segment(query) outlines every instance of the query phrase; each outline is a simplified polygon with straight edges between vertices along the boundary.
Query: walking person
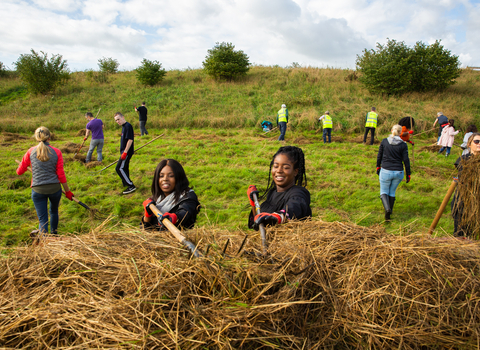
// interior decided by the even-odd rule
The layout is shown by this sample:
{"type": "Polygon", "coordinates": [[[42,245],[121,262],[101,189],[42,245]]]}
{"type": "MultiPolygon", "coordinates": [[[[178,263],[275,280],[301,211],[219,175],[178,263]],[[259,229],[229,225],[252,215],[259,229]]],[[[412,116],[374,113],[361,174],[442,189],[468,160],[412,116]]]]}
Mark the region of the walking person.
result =
{"type": "Polygon", "coordinates": [[[151,188],[152,196],[143,202],[143,206],[145,211],[142,220],[144,228],[150,228],[157,227],[164,230],[162,222],[165,218],[169,219],[172,223],[178,227],[185,228],[193,228],[200,208],[200,204],[196,195],[193,189],[189,187],[189,181],[181,164],[177,161],[173,159],[163,159],[156,167],[151,188]],[[150,204],[154,204],[163,215],[162,219],[159,222],[158,219],[149,208],[150,204]]]}
{"type": "Polygon", "coordinates": [[[365,132],[364,135],[363,143],[366,144],[367,137],[369,132],[371,133],[371,140],[370,145],[373,145],[374,141],[375,134],[375,130],[377,125],[378,118],[378,114],[376,112],[376,107],[372,107],[370,112],[367,113],[366,116],[365,132]]]}
{"type": "Polygon", "coordinates": [[[97,148],[97,161],[102,162],[103,158],[102,151],[104,144],[104,135],[103,133],[104,125],[101,119],[94,118],[92,113],[89,112],[85,114],[85,118],[87,119],[86,132],[84,139],[85,142],[88,138],[89,134],[92,133],[92,141],[90,142],[90,146],[86,158],[85,163],[90,162],[94,149],[97,148]]]}
{"type": "Polygon", "coordinates": [[[470,151],[469,147],[468,146],[468,142],[470,137],[473,133],[477,133],[478,131],[476,126],[472,124],[467,127],[466,132],[464,136],[463,142],[461,145],[462,151],[463,149],[462,155],[465,155],[469,153],[470,151]]]}
{"type": "Polygon", "coordinates": [[[325,114],[323,115],[319,118],[319,123],[320,121],[322,122],[323,132],[323,139],[324,145],[327,141],[327,135],[328,137],[328,143],[331,143],[331,133],[333,125],[333,122],[331,117],[329,111],[325,111],[325,114]]]}
{"type": "Polygon", "coordinates": [[[147,103],[143,102],[142,101],[142,106],[138,107],[139,108],[135,107],[135,111],[137,111],[139,115],[139,123],[141,132],[141,136],[146,135],[148,135],[148,131],[146,130],[147,114],[147,109],[145,105],[147,103]]]}
{"type": "Polygon", "coordinates": [[[132,125],[126,121],[122,113],[117,112],[114,117],[115,122],[119,125],[122,126],[122,130],[120,142],[120,152],[121,156],[116,166],[116,173],[120,176],[123,186],[127,188],[121,193],[128,194],[134,192],[136,188],[129,176],[129,165],[130,161],[133,156],[134,152],[134,133],[132,125]]]}
{"type": "Polygon", "coordinates": [[[31,188],[32,188],[31,197],[35,207],[39,221],[39,229],[32,232],[33,235],[37,233],[44,234],[48,233],[49,218],[48,215],[50,212],[50,224],[51,234],[57,234],[58,223],[59,221],[58,209],[62,193],[62,186],[68,199],[72,200],[74,195],[69,188],[63,166],[63,157],[60,150],[49,145],[51,135],[50,131],[44,126],[37,128],[34,135],[38,145],[30,148],[23,157],[16,171],[17,175],[21,175],[27,171],[30,165],[32,173],[31,188]],[[48,201],[50,204],[50,210],[48,210],[48,201]]]}
{"type": "Polygon", "coordinates": [[[278,139],[278,141],[284,141],[285,139],[285,135],[287,127],[288,119],[288,110],[285,104],[282,104],[281,108],[277,113],[277,119],[276,117],[277,127],[278,127],[280,131],[280,135],[278,139]]]}
{"type": "MultiPolygon", "coordinates": [[[[249,228],[259,229],[259,224],[272,225],[281,224],[286,222],[290,219],[302,220],[312,216],[312,212],[310,206],[310,194],[306,187],[307,183],[304,154],[301,148],[293,146],[280,147],[273,157],[270,166],[269,176],[267,184],[267,188],[259,200],[267,199],[260,206],[261,213],[254,216],[251,211],[248,222],[249,228]]],[[[253,200],[251,193],[257,190],[255,186],[250,186],[247,192],[251,206],[255,206],[253,200]]]]}
{"type": "Polygon", "coordinates": [[[442,146],[438,153],[439,154],[441,154],[445,149],[446,151],[446,156],[447,158],[450,154],[451,148],[453,146],[455,134],[456,135],[461,131],[459,130],[455,131],[454,126],[454,121],[453,119],[449,119],[447,124],[443,129],[440,138],[437,143],[438,145],[442,146]]]}
{"type": "Polygon", "coordinates": [[[438,122],[439,128],[437,142],[439,141],[444,127],[448,125],[448,118],[445,116],[444,116],[442,112],[438,112],[437,115],[437,116],[433,125],[433,129],[435,127],[438,122]]]}
{"type": "Polygon", "coordinates": [[[400,138],[402,130],[401,125],[394,125],[391,130],[391,135],[383,140],[380,144],[379,150],[377,156],[376,171],[379,176],[380,188],[380,196],[385,212],[385,220],[390,221],[395,201],[395,193],[406,172],[406,183],[410,183],[411,175],[407,144],[400,138]]]}

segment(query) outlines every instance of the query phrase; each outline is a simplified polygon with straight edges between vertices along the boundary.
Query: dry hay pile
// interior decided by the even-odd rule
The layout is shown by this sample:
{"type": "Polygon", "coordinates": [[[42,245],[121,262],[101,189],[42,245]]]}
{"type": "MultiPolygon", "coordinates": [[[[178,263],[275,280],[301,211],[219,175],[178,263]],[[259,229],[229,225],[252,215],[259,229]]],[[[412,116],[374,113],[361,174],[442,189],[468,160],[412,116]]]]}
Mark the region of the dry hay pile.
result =
{"type": "Polygon", "coordinates": [[[407,349],[434,348],[478,348],[480,336],[480,245],[476,242],[453,239],[435,240],[429,237],[388,235],[381,230],[336,223],[315,221],[289,224],[274,229],[269,250],[269,259],[260,259],[250,252],[258,246],[259,236],[250,237],[242,251],[251,253],[237,255],[244,236],[211,229],[189,230],[190,237],[197,238],[202,249],[209,246],[207,259],[192,259],[168,233],[149,232],[117,227],[115,232],[101,230],[64,242],[55,242],[43,247],[19,248],[13,256],[1,262],[0,293],[0,346],[7,348],[127,348],[231,349],[286,348],[292,349],[349,348],[407,349]],[[231,239],[223,258],[222,251],[227,238],[231,239]]]}
{"type": "Polygon", "coordinates": [[[80,146],[80,144],[78,144],[70,142],[66,142],[63,146],[58,147],[62,153],[73,153],[77,152],[80,146]]]}
{"type": "Polygon", "coordinates": [[[88,168],[93,168],[98,166],[103,165],[103,163],[99,161],[90,161],[90,162],[85,164],[85,167],[88,168]]]}
{"type": "Polygon", "coordinates": [[[77,136],[85,136],[86,132],[86,128],[85,128],[78,130],[76,134],[74,135],[77,136]]]}
{"type": "MultiPolygon", "coordinates": [[[[362,135],[356,136],[358,137],[348,139],[347,142],[354,143],[364,143],[364,136],[362,135]]],[[[377,137],[374,138],[374,143],[375,145],[380,144],[380,139],[379,141],[377,137]]],[[[370,133],[367,138],[367,140],[366,144],[370,145],[371,137],[370,133]]]]}
{"type": "Polygon", "coordinates": [[[436,145],[438,144],[433,144],[433,145],[421,147],[419,150],[420,152],[423,151],[435,153],[438,153],[441,147],[442,146],[436,145]]]}
{"type": "Polygon", "coordinates": [[[29,138],[25,136],[19,134],[6,132],[2,132],[2,141],[5,142],[17,141],[26,140],[29,138]]]}

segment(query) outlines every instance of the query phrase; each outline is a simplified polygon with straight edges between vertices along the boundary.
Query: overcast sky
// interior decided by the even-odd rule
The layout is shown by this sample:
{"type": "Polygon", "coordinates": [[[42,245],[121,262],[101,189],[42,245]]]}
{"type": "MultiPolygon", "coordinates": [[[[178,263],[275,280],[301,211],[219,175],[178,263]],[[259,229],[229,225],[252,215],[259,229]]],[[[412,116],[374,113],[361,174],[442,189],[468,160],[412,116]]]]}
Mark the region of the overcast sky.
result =
{"type": "Polygon", "coordinates": [[[439,38],[446,49],[459,56],[462,66],[480,66],[480,0],[315,0],[49,0],[0,0],[0,61],[10,69],[21,54],[27,54],[32,49],[52,54],[61,54],[72,71],[91,69],[98,70],[98,58],[109,57],[119,60],[119,70],[131,70],[139,66],[143,58],[159,61],[165,69],[201,68],[208,50],[218,42],[230,42],[248,55],[251,63],[259,65],[279,65],[284,67],[296,62],[303,66],[347,68],[354,68],[356,56],[366,49],[374,49],[377,42],[384,44],[388,38],[403,42],[412,47],[418,40],[430,44],[439,38]]]}

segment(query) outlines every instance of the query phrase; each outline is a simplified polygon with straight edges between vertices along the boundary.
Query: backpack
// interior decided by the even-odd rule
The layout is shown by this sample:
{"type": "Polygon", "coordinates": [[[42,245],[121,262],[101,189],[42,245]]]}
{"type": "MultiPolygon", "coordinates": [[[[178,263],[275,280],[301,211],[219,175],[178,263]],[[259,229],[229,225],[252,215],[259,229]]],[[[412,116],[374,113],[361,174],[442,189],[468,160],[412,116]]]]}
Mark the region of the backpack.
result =
{"type": "Polygon", "coordinates": [[[265,121],[262,121],[261,126],[264,132],[266,132],[272,130],[273,126],[273,124],[271,122],[267,121],[263,120],[265,121]]]}

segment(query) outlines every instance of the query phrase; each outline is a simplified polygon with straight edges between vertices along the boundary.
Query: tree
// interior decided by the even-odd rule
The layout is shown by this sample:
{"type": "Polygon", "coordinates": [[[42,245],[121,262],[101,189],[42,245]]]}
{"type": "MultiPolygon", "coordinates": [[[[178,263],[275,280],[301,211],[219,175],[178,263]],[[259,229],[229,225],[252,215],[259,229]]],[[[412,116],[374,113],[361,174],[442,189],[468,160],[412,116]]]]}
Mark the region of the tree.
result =
{"type": "Polygon", "coordinates": [[[98,60],[98,65],[100,69],[101,72],[109,74],[113,74],[117,72],[120,64],[119,63],[116,59],[102,57],[102,58],[98,60]]]}
{"type": "Polygon", "coordinates": [[[203,63],[204,71],[209,75],[217,79],[224,79],[230,81],[239,77],[245,76],[249,69],[250,64],[248,56],[242,50],[234,51],[235,46],[233,44],[224,42],[220,43],[217,42],[213,49],[208,50],[208,55],[203,63]]]}
{"type": "Polygon", "coordinates": [[[57,86],[67,81],[70,77],[70,72],[69,72],[66,60],[62,60],[62,56],[58,54],[51,57],[49,61],[48,54],[40,51],[41,55],[32,49],[30,54],[22,54],[14,64],[20,77],[27,86],[27,89],[36,94],[44,94],[55,90],[57,86]]]}
{"type": "Polygon", "coordinates": [[[0,77],[3,77],[7,75],[7,72],[3,63],[4,62],[0,62],[0,77]]]}
{"type": "Polygon", "coordinates": [[[369,91],[375,93],[400,95],[409,92],[423,92],[435,90],[443,90],[455,83],[455,79],[460,75],[460,63],[457,56],[453,55],[441,45],[439,40],[430,46],[418,41],[414,48],[407,47],[404,42],[398,42],[389,39],[386,45],[377,44],[376,50],[369,50],[365,49],[362,56],[357,55],[356,63],[357,69],[361,74],[359,81],[365,85],[369,91]]]}
{"type": "Polygon", "coordinates": [[[151,61],[144,58],[141,65],[136,69],[136,75],[137,79],[141,84],[153,86],[160,82],[166,74],[166,70],[162,68],[161,64],[157,61],[151,61]]]}

